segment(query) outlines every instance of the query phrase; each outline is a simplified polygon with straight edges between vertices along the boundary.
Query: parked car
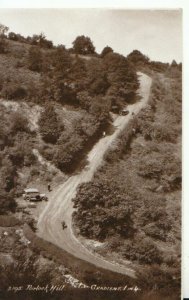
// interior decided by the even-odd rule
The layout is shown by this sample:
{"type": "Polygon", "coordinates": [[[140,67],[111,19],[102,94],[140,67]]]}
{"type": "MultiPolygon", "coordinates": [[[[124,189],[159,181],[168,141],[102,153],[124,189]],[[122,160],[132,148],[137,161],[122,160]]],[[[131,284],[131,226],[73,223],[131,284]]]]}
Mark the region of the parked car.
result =
{"type": "Polygon", "coordinates": [[[129,114],[129,111],[126,109],[122,109],[124,110],[120,111],[120,115],[124,116],[129,114]]]}
{"type": "Polygon", "coordinates": [[[30,189],[25,189],[24,192],[23,196],[24,200],[33,201],[40,201],[44,200],[47,201],[48,199],[46,195],[44,194],[40,194],[39,190],[35,188],[28,188],[30,189]]]}

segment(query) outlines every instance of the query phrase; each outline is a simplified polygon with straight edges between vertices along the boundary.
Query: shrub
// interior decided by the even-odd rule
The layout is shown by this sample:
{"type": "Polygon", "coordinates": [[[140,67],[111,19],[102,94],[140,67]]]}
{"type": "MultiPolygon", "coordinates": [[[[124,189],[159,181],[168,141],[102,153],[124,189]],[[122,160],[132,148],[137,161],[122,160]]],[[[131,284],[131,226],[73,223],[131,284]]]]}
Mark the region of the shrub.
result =
{"type": "Polygon", "coordinates": [[[21,99],[26,98],[28,94],[27,89],[26,87],[21,85],[20,83],[14,82],[10,82],[5,84],[4,85],[2,89],[1,94],[4,98],[9,99],[21,99]]]}
{"type": "Polygon", "coordinates": [[[16,112],[12,115],[11,119],[12,123],[11,128],[12,133],[15,134],[18,132],[27,132],[31,131],[29,129],[28,122],[27,118],[22,115],[21,113],[17,112],[16,112]]]}
{"type": "Polygon", "coordinates": [[[35,47],[31,47],[29,50],[28,57],[28,67],[31,71],[40,72],[42,71],[43,63],[42,53],[39,48],[35,47]]]}
{"type": "Polygon", "coordinates": [[[59,137],[61,132],[63,129],[63,124],[60,123],[57,117],[57,115],[52,105],[47,105],[39,120],[40,131],[45,142],[52,143],[56,143],[59,137]]]}
{"type": "Polygon", "coordinates": [[[150,264],[155,263],[160,264],[162,260],[162,256],[161,253],[158,249],[153,243],[153,242],[149,239],[146,238],[139,241],[140,240],[134,240],[125,244],[124,256],[128,259],[134,260],[144,264],[150,264]]]}
{"type": "Polygon", "coordinates": [[[5,213],[12,211],[10,212],[14,212],[16,207],[16,203],[14,198],[14,194],[11,192],[7,192],[4,188],[0,187],[0,214],[7,214],[5,213]]]}
{"type": "Polygon", "coordinates": [[[126,201],[120,190],[114,185],[114,189],[112,189],[107,183],[103,182],[96,182],[94,183],[90,183],[82,184],[80,187],[76,197],[74,200],[75,204],[78,208],[74,216],[74,219],[80,230],[81,234],[90,238],[94,238],[99,240],[103,240],[108,237],[118,234],[123,237],[127,237],[133,235],[133,225],[132,212],[130,207],[126,206],[124,202],[126,201]]]}
{"type": "Polygon", "coordinates": [[[17,225],[21,225],[21,221],[18,219],[13,215],[0,215],[0,226],[5,227],[12,227],[17,225]]]}
{"type": "Polygon", "coordinates": [[[0,37],[0,53],[2,54],[6,54],[7,52],[8,46],[7,42],[4,38],[0,37]]]}

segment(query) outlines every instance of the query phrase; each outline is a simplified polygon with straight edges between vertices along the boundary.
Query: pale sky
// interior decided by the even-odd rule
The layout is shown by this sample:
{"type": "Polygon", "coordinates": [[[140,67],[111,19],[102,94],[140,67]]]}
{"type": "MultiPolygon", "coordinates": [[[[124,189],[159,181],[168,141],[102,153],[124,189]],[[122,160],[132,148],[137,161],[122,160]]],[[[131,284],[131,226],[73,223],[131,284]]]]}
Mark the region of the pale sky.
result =
{"type": "Polygon", "coordinates": [[[74,40],[78,35],[82,35],[89,36],[93,42],[97,52],[100,53],[104,47],[108,45],[113,48],[115,52],[119,52],[125,56],[135,49],[139,50],[148,56],[151,60],[155,60],[165,62],[170,62],[174,59],[178,62],[182,61],[182,10],[146,10],[86,9],[63,9],[0,9],[0,23],[9,27],[11,31],[22,34],[24,36],[36,34],[43,32],[47,38],[53,41],[55,45],[60,44],[64,44],[67,48],[71,47],[74,40]]]}

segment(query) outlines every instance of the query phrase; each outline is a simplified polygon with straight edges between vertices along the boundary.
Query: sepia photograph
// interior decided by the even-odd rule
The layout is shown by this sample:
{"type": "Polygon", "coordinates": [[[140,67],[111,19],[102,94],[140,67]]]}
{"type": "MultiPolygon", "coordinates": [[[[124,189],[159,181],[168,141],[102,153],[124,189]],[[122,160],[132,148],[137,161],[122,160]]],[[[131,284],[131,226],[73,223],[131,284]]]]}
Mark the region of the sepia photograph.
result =
{"type": "Polygon", "coordinates": [[[85,8],[0,8],[0,300],[181,300],[181,273],[182,151],[182,71],[183,49],[182,9],[163,9],[85,8]]]}

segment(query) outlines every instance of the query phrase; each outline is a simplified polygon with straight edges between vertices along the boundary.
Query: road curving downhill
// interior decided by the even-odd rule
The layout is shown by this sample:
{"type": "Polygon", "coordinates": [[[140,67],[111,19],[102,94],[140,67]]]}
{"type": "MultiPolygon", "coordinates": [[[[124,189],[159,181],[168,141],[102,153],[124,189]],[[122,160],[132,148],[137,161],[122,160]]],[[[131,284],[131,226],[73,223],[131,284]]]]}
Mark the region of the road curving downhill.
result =
{"type": "Polygon", "coordinates": [[[37,227],[38,227],[37,234],[42,238],[53,243],[68,252],[74,256],[91,263],[98,267],[123,274],[133,278],[135,278],[135,271],[130,268],[117,263],[105,260],[105,259],[97,254],[95,254],[86,249],[73,233],[72,226],[72,222],[73,204],[72,200],[76,195],[77,187],[82,183],[91,181],[97,168],[100,166],[103,160],[104,153],[108,150],[111,145],[117,138],[120,133],[127,125],[129,121],[133,117],[132,113],[137,114],[142,108],[146,106],[149,97],[152,80],[150,77],[142,73],[138,73],[139,77],[140,85],[138,92],[141,97],[140,101],[127,107],[129,112],[129,114],[125,116],[118,116],[114,121],[115,130],[113,134],[108,136],[102,137],[94,146],[88,155],[88,165],[79,173],[68,178],[66,182],[59,186],[43,211],[39,217],[37,227]],[[67,228],[63,231],[61,223],[63,219],[67,225],[67,228]]]}

